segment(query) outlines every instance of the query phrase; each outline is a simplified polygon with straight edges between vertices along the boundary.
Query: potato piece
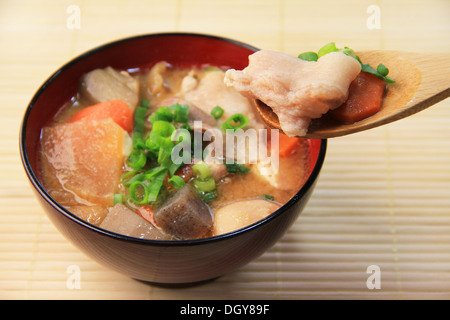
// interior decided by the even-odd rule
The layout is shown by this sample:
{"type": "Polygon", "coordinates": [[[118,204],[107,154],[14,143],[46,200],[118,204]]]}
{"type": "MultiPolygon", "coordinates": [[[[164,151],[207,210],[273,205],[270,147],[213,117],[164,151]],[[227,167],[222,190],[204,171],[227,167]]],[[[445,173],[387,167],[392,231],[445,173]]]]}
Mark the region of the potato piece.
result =
{"type": "Polygon", "coordinates": [[[213,224],[213,220],[211,212],[209,208],[198,196],[194,188],[189,185],[185,185],[166,201],[155,213],[155,220],[158,226],[167,233],[172,235],[180,239],[194,239],[209,236],[213,224]]]}
{"type": "Polygon", "coordinates": [[[260,220],[266,217],[281,207],[281,205],[271,201],[260,199],[253,199],[249,200],[245,200],[233,202],[220,208],[215,212],[214,235],[219,235],[243,228],[260,220]]]}
{"type": "Polygon", "coordinates": [[[150,223],[134,212],[122,204],[118,203],[114,207],[109,209],[109,213],[100,225],[101,228],[124,235],[143,239],[166,240],[170,240],[171,237],[161,232],[150,223]]]}
{"type": "Polygon", "coordinates": [[[96,69],[88,73],[82,78],[80,91],[83,97],[87,98],[93,105],[101,102],[105,102],[111,100],[121,100],[127,103],[133,111],[134,111],[138,103],[139,97],[139,82],[126,72],[124,71],[119,72],[110,67],[103,69],[96,69]]]}

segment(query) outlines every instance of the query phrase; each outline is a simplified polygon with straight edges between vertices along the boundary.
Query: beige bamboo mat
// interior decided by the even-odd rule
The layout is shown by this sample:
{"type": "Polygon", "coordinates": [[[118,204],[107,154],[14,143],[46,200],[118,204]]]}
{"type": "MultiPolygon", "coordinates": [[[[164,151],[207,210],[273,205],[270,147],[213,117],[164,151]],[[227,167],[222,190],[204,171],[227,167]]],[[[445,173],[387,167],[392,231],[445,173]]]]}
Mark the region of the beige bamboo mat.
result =
{"type": "Polygon", "coordinates": [[[450,53],[450,2],[446,0],[414,1],[352,0],[340,1],[199,0],[105,1],[60,0],[56,1],[9,1],[0,1],[0,137],[1,141],[0,182],[0,299],[328,299],[391,299],[450,298],[450,100],[446,100],[412,117],[378,129],[330,140],[326,162],[314,195],[302,215],[285,237],[264,255],[236,272],[200,286],[178,289],[150,286],[127,278],[100,266],[85,256],[63,238],[49,221],[33,195],[20,163],[18,148],[18,133],[22,115],[30,99],[40,84],[63,63],[86,50],[112,40],[138,34],[171,31],[205,32],[236,39],[263,48],[282,51],[292,54],[315,49],[330,41],[360,49],[386,49],[425,52],[450,53]],[[367,286],[367,267],[379,266],[381,288],[370,290],[367,286]],[[68,271],[73,265],[81,271],[80,289],[70,289],[68,271]],[[71,23],[72,6],[80,11],[80,26],[71,23]],[[373,18],[378,8],[380,15],[379,25],[373,18]]]}

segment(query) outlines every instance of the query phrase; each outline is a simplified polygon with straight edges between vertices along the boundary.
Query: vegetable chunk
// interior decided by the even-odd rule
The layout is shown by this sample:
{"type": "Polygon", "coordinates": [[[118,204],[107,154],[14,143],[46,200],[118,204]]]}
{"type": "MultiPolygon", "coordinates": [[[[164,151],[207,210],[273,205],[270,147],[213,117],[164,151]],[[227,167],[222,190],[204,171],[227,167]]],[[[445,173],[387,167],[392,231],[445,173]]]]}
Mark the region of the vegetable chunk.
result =
{"type": "Polygon", "coordinates": [[[217,210],[215,214],[215,221],[214,234],[217,235],[227,233],[245,227],[262,219],[278,209],[280,205],[274,202],[260,199],[254,199],[248,200],[237,201],[227,205],[217,210]]]}
{"type": "Polygon", "coordinates": [[[81,110],[72,118],[70,122],[74,122],[82,120],[100,120],[104,119],[111,118],[125,130],[130,133],[133,129],[133,114],[131,110],[127,104],[121,100],[111,100],[105,102],[94,105],[81,110]]]}
{"type": "Polygon", "coordinates": [[[133,237],[144,239],[169,240],[172,238],[164,234],[140,216],[122,204],[116,204],[114,207],[109,209],[109,213],[100,225],[100,227],[117,233],[133,237]]]}
{"type": "Polygon", "coordinates": [[[172,235],[179,239],[194,239],[209,236],[213,223],[212,215],[209,208],[199,197],[194,189],[189,185],[185,185],[180,189],[159,208],[155,213],[155,220],[158,226],[167,233],[172,235]]]}
{"type": "Polygon", "coordinates": [[[123,144],[125,131],[111,119],[99,120],[101,121],[91,120],[57,125],[43,128],[41,140],[42,148],[41,164],[44,172],[43,179],[44,184],[50,195],[54,197],[60,204],[68,206],[82,204],[88,205],[97,204],[110,207],[113,203],[113,195],[120,181],[121,170],[123,163],[123,144]]]}
{"type": "Polygon", "coordinates": [[[110,67],[103,69],[96,69],[86,74],[81,81],[81,95],[86,98],[94,104],[119,99],[125,101],[133,112],[137,105],[139,97],[139,82],[126,72],[124,71],[120,72],[110,67]]]}
{"type": "Polygon", "coordinates": [[[350,84],[348,99],[338,108],[329,112],[332,116],[340,121],[348,123],[355,123],[373,115],[381,109],[386,85],[386,83],[382,80],[373,75],[366,72],[361,72],[354,81],[350,84]]]}

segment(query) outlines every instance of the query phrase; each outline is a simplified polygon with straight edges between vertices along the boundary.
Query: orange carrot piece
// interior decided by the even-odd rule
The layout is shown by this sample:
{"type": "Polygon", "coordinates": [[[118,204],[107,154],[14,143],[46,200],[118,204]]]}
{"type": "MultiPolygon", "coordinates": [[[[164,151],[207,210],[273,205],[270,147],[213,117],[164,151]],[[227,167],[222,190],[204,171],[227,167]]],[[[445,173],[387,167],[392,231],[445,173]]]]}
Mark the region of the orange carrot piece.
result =
{"type": "Polygon", "coordinates": [[[139,215],[147,221],[151,223],[152,225],[156,226],[156,223],[154,217],[154,210],[151,206],[147,205],[140,205],[137,210],[139,215]]]}
{"type": "Polygon", "coordinates": [[[382,80],[373,75],[366,72],[361,72],[352,83],[349,88],[349,95],[347,100],[339,107],[331,111],[330,112],[331,116],[342,122],[349,123],[354,123],[360,121],[373,115],[381,109],[386,83],[382,80]]]}
{"type": "Polygon", "coordinates": [[[281,157],[285,157],[290,155],[294,151],[298,144],[301,138],[291,137],[281,133],[279,133],[279,156],[281,157]]]}
{"type": "Polygon", "coordinates": [[[112,100],[100,103],[99,103],[83,109],[74,115],[70,122],[74,122],[82,120],[101,120],[111,118],[127,132],[131,132],[133,129],[133,114],[128,104],[121,100],[112,100]]]}

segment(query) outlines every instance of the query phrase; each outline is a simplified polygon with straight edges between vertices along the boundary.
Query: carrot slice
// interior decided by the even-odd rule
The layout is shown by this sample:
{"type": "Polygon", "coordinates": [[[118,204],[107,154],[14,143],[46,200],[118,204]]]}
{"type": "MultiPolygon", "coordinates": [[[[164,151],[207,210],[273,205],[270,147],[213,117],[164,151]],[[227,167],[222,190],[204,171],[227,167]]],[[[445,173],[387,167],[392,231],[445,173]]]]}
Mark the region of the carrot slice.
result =
{"type": "Polygon", "coordinates": [[[147,205],[142,205],[138,207],[137,211],[139,215],[147,221],[156,226],[156,223],[154,217],[154,210],[151,206],[147,205]]]}
{"type": "Polygon", "coordinates": [[[288,156],[294,151],[298,144],[301,138],[291,137],[281,133],[279,133],[279,155],[280,157],[284,157],[288,156]]]}
{"type": "Polygon", "coordinates": [[[125,130],[130,133],[133,129],[133,114],[128,104],[121,100],[111,100],[105,102],[99,103],[83,109],[74,115],[70,122],[74,122],[82,120],[101,120],[111,118],[125,130]]]}
{"type": "Polygon", "coordinates": [[[373,75],[366,72],[361,72],[352,83],[349,88],[349,95],[347,100],[339,107],[331,111],[330,110],[330,115],[341,122],[350,123],[354,123],[360,121],[373,115],[381,109],[386,83],[382,80],[373,75]]]}

